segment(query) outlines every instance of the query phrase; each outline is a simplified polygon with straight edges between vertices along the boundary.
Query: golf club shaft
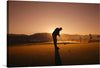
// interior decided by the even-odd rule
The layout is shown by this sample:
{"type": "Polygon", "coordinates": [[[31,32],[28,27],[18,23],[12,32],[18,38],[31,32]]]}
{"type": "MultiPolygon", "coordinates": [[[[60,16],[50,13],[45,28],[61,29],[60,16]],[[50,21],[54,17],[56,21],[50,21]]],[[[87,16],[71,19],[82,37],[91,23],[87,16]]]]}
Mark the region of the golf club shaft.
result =
{"type": "Polygon", "coordinates": [[[60,36],[60,39],[64,45],[64,42],[60,36]]]}

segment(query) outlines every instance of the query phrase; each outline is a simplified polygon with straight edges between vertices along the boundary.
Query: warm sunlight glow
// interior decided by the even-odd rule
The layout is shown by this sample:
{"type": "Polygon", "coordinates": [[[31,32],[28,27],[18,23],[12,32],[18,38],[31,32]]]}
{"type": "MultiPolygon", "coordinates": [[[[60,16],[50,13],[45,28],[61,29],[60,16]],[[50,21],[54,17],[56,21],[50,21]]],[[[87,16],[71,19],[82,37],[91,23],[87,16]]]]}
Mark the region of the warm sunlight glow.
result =
{"type": "Polygon", "coordinates": [[[25,34],[29,35],[35,33],[41,33],[45,32],[52,33],[58,26],[58,28],[62,27],[63,31],[60,31],[60,34],[64,33],[65,34],[88,34],[90,33],[95,34],[99,34],[99,21],[98,23],[99,19],[99,5],[97,4],[83,4],[79,3],[81,4],[75,3],[61,3],[53,2],[55,3],[50,2],[46,3],[47,2],[25,2],[27,1],[22,2],[18,1],[19,2],[9,1],[9,5],[8,9],[10,10],[8,12],[9,16],[8,14],[9,22],[9,26],[8,30],[9,28],[8,34],[25,34]],[[91,23],[91,27],[90,25],[91,23]]]}
{"type": "Polygon", "coordinates": [[[53,33],[54,30],[50,30],[49,33],[53,33]]]}

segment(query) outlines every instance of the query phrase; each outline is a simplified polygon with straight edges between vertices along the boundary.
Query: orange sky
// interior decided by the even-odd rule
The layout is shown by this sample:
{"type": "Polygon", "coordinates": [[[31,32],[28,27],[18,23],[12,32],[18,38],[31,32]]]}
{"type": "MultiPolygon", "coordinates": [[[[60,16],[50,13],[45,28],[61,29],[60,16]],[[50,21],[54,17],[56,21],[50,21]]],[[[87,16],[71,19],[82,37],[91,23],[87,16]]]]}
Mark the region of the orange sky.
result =
{"type": "Polygon", "coordinates": [[[99,34],[99,5],[97,4],[86,4],[70,3],[66,3],[46,2],[48,3],[44,2],[30,2],[26,1],[28,2],[14,1],[16,2],[12,1],[10,1],[8,7],[9,5],[8,10],[9,15],[8,18],[8,26],[9,30],[8,33],[19,34],[29,34],[45,32],[50,32],[56,28],[57,27],[61,27],[63,28],[62,33],[73,34],[88,34],[90,33],[95,34],[99,34]]]}

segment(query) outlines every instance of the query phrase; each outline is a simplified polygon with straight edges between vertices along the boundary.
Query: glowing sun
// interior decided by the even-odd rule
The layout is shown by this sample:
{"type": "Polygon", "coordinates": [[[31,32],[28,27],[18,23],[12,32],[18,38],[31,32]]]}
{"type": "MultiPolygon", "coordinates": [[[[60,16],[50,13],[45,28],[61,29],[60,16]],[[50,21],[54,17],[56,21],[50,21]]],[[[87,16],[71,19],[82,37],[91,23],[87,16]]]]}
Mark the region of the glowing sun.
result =
{"type": "Polygon", "coordinates": [[[54,30],[50,30],[49,33],[53,33],[54,30]]]}

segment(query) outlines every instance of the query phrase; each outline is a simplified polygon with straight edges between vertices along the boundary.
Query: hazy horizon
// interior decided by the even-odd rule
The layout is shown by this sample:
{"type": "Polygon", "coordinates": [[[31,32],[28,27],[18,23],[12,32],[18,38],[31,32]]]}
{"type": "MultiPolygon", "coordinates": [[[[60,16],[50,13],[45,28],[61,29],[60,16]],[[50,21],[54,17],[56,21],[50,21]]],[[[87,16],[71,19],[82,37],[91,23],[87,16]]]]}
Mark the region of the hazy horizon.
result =
{"type": "MultiPolygon", "coordinates": [[[[16,33],[6,33],[9,34],[21,35],[32,35],[37,34],[39,33],[34,33],[28,34],[24,34],[18,33],[20,34],[16,33]]],[[[65,33],[61,33],[62,36],[62,34],[73,35],[90,35],[88,34],[71,34],[65,33]]],[[[41,34],[44,33],[50,33],[48,32],[40,32],[41,34]]],[[[89,33],[92,35],[100,35],[100,34],[93,34],[89,33]]],[[[50,34],[52,34],[51,32],[50,34]]]]}
{"type": "Polygon", "coordinates": [[[60,3],[52,2],[34,2],[36,1],[30,2],[25,2],[17,1],[19,2],[13,1],[9,1],[8,8],[8,34],[23,34],[30,35],[36,33],[49,33],[53,32],[53,30],[57,27],[61,27],[64,29],[61,32],[61,33],[66,34],[74,34],[87,35],[91,33],[92,34],[99,34],[99,4],[87,4],[83,3],[85,4],[79,3],[62,3],[58,2],[60,3]]]}

